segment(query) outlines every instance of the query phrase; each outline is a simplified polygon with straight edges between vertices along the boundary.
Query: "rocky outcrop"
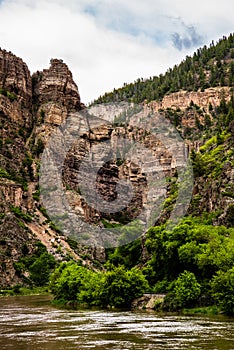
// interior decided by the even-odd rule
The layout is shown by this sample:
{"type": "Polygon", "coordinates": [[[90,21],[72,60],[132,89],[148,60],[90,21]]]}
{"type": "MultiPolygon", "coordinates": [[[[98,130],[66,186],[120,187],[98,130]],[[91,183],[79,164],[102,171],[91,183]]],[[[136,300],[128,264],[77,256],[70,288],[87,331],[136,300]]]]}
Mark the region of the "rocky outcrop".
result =
{"type": "Polygon", "coordinates": [[[198,92],[190,91],[181,91],[169,94],[170,95],[165,95],[162,101],[153,101],[148,104],[149,108],[150,107],[156,112],[170,108],[175,109],[179,109],[184,110],[191,105],[191,101],[198,106],[204,109],[206,113],[209,113],[209,107],[210,103],[213,107],[217,107],[220,103],[220,101],[223,97],[226,101],[230,101],[231,96],[229,87],[216,87],[214,88],[209,88],[204,91],[196,91],[198,92]]]}
{"type": "Polygon", "coordinates": [[[23,203],[23,190],[21,185],[15,183],[15,182],[7,180],[8,179],[1,179],[0,177],[0,195],[1,203],[3,204],[4,202],[16,207],[21,207],[23,203]]]}
{"type": "Polygon", "coordinates": [[[49,69],[36,73],[32,78],[26,64],[22,60],[11,53],[0,49],[0,204],[0,286],[4,287],[24,282],[16,271],[15,264],[22,256],[33,253],[36,242],[41,241],[58,260],[64,259],[68,256],[78,260],[78,256],[69,246],[65,237],[59,238],[55,228],[51,228],[48,219],[42,215],[38,209],[40,203],[34,195],[38,188],[38,180],[39,160],[43,147],[51,132],[66,119],[69,113],[79,110],[83,107],[80,101],[78,89],[66,64],[59,60],[51,60],[51,65],[49,69]]]}
{"type": "Polygon", "coordinates": [[[42,105],[51,101],[66,107],[67,111],[71,112],[80,110],[81,108],[80,98],[77,86],[73,79],[72,74],[65,63],[61,60],[55,59],[51,59],[49,69],[45,69],[41,72],[35,73],[32,78],[33,80],[33,94],[34,104],[42,105]]]}
{"type": "Polygon", "coordinates": [[[34,129],[35,143],[40,139],[46,144],[50,136],[56,128],[63,123],[64,123],[69,113],[76,112],[84,108],[84,106],[80,101],[80,97],[77,86],[73,79],[72,74],[67,65],[62,60],[56,59],[51,59],[49,68],[45,69],[41,72],[37,72],[32,76],[33,88],[33,102],[35,117],[35,125],[34,129]]]}
{"type": "Polygon", "coordinates": [[[15,267],[15,263],[17,263],[20,257],[22,257],[28,254],[29,255],[33,252],[36,241],[31,232],[25,230],[19,222],[12,213],[8,213],[0,219],[0,287],[8,287],[22,282],[22,275],[20,278],[17,272],[15,267]]]}
{"type": "Polygon", "coordinates": [[[7,122],[13,123],[19,126],[19,127],[30,128],[32,125],[33,120],[32,115],[32,85],[30,73],[28,68],[26,64],[19,58],[10,52],[5,51],[0,49],[0,117],[5,117],[5,124],[7,127],[7,122]]]}
{"type": "Polygon", "coordinates": [[[161,304],[162,304],[164,299],[166,295],[164,294],[144,294],[143,296],[134,300],[133,301],[131,307],[132,309],[143,310],[153,310],[161,304]]]}
{"type": "Polygon", "coordinates": [[[30,72],[26,64],[22,59],[9,52],[0,49],[0,88],[5,90],[11,93],[16,95],[22,103],[25,108],[31,110],[32,102],[32,85],[30,72]]]}

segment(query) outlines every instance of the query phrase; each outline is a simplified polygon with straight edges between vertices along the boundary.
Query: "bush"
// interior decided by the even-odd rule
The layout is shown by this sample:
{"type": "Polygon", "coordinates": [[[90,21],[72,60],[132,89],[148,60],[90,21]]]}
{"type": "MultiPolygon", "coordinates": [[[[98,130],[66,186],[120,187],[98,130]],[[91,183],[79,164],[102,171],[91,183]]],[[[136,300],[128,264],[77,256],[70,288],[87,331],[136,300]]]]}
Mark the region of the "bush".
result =
{"type": "Polygon", "coordinates": [[[54,272],[51,277],[50,285],[52,292],[57,300],[63,300],[66,302],[71,302],[69,301],[75,302],[78,298],[82,303],[83,301],[78,295],[88,289],[88,285],[90,288],[90,283],[93,279],[94,272],[76,264],[73,262],[71,263],[62,263],[54,272]]]}
{"type": "Polygon", "coordinates": [[[49,282],[49,278],[51,269],[54,268],[54,267],[56,263],[54,257],[46,252],[39,256],[40,257],[35,260],[33,264],[29,267],[30,275],[30,279],[34,282],[36,286],[43,286],[49,282]]]}
{"type": "Polygon", "coordinates": [[[32,220],[31,214],[30,216],[28,213],[23,213],[20,207],[18,207],[10,206],[11,211],[16,215],[16,217],[23,219],[26,222],[31,222],[32,220]]]}
{"type": "Polygon", "coordinates": [[[22,247],[22,255],[18,261],[14,263],[14,268],[18,276],[24,277],[24,272],[29,271],[30,275],[29,274],[30,279],[26,279],[30,284],[33,283],[37,286],[42,286],[46,285],[49,281],[51,270],[55,267],[56,263],[55,259],[52,255],[48,253],[46,248],[40,241],[36,245],[36,249],[33,255],[28,255],[28,248],[25,243],[22,247]]]}
{"type": "Polygon", "coordinates": [[[19,294],[20,292],[21,285],[19,284],[15,285],[14,285],[12,289],[14,293],[19,294]]]}
{"type": "Polygon", "coordinates": [[[198,299],[201,293],[201,289],[200,285],[197,281],[195,276],[192,272],[186,271],[182,272],[175,282],[173,291],[174,297],[174,306],[177,308],[190,307],[194,306],[194,305],[198,299]]]}
{"type": "Polygon", "coordinates": [[[229,315],[234,315],[234,267],[225,272],[221,271],[218,271],[217,275],[213,277],[211,284],[211,292],[214,299],[224,312],[229,315]]]}
{"type": "Polygon", "coordinates": [[[12,102],[18,98],[16,94],[15,96],[15,94],[8,91],[4,89],[0,88],[0,95],[2,95],[8,97],[10,100],[12,102]]]}
{"type": "Polygon", "coordinates": [[[140,270],[135,267],[130,270],[126,271],[123,266],[119,266],[108,272],[104,275],[102,301],[103,305],[108,305],[116,307],[129,307],[134,299],[143,295],[149,288],[148,284],[143,274],[140,270]]]}
{"type": "Polygon", "coordinates": [[[71,302],[76,302],[80,304],[84,304],[101,306],[130,307],[132,300],[142,295],[148,288],[148,284],[141,271],[136,268],[126,271],[123,266],[113,268],[106,272],[95,272],[71,262],[73,263],[63,263],[57,268],[51,277],[50,286],[56,300],[63,301],[64,303],[71,302]]]}

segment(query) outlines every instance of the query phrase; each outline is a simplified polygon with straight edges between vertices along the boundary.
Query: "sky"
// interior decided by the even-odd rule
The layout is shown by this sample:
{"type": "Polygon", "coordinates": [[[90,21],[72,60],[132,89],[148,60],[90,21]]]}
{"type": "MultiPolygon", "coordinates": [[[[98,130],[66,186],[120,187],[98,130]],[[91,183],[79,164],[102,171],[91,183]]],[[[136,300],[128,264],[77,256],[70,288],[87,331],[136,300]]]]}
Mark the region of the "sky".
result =
{"type": "Polygon", "coordinates": [[[104,93],[140,78],[146,78],[161,74],[204,45],[208,45],[212,40],[216,41],[234,31],[233,0],[143,0],[8,0],[0,0],[0,47],[12,52],[24,60],[32,73],[49,67],[50,58],[59,58],[64,60],[72,71],[74,79],[78,86],[82,102],[87,104],[104,93]]]}

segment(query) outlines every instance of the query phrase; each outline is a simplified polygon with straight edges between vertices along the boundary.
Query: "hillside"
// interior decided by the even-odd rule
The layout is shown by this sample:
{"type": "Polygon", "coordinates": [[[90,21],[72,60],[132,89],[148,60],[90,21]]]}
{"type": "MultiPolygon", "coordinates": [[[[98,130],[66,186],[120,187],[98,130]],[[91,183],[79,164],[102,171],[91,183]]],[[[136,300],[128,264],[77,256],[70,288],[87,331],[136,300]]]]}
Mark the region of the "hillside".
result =
{"type": "Polygon", "coordinates": [[[127,101],[136,103],[140,103],[146,101],[162,100],[164,96],[181,90],[192,91],[203,91],[208,88],[222,86],[226,86],[233,87],[233,83],[234,65],[233,61],[234,55],[234,37],[232,33],[230,36],[221,38],[218,43],[212,42],[209,47],[205,46],[197,50],[192,57],[187,56],[180,64],[171,68],[163,75],[152,77],[148,79],[138,78],[134,83],[126,84],[121,88],[105,94],[94,101],[94,104],[101,103],[127,101]]]}

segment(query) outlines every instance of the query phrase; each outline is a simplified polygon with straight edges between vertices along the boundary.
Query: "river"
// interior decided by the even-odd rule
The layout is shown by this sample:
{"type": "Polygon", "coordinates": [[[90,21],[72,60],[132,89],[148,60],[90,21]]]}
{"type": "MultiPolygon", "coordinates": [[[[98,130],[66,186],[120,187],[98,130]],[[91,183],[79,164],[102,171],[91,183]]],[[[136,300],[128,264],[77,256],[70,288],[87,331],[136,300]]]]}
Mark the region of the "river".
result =
{"type": "Polygon", "coordinates": [[[234,319],[221,316],[217,317],[164,315],[148,312],[115,311],[97,310],[82,310],[74,311],[57,309],[51,306],[48,296],[29,296],[25,297],[0,298],[0,350],[7,350],[70,350],[74,349],[81,350],[93,349],[98,350],[148,350],[167,349],[174,350],[178,349],[189,350],[195,349],[208,350],[234,350],[234,319]]]}

